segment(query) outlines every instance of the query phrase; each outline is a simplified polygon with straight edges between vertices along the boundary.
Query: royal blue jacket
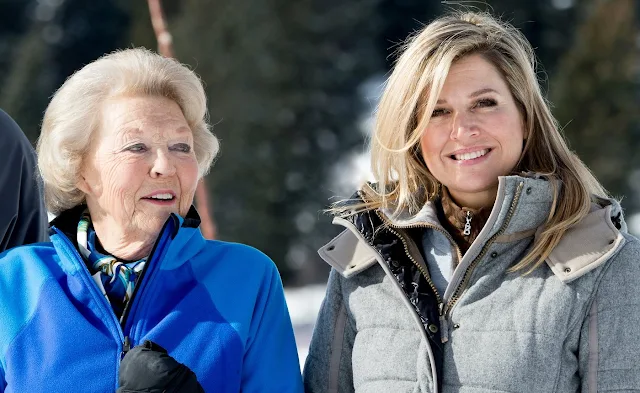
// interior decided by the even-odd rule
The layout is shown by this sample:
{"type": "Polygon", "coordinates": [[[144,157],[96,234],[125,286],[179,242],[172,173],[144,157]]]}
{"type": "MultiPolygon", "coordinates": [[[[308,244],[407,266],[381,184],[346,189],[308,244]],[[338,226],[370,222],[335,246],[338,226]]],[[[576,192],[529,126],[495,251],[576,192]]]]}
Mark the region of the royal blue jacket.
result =
{"type": "Polygon", "coordinates": [[[49,242],[14,248],[0,255],[0,392],[53,392],[114,393],[117,387],[119,365],[124,351],[149,339],[168,350],[170,355],[193,370],[206,392],[302,392],[300,369],[293,332],[278,271],[268,256],[248,246],[204,239],[198,227],[200,221],[194,208],[184,219],[174,214],[168,219],[156,243],[121,324],[90,275],[74,243],[77,225],[83,206],[63,213],[52,223],[49,242]]]}

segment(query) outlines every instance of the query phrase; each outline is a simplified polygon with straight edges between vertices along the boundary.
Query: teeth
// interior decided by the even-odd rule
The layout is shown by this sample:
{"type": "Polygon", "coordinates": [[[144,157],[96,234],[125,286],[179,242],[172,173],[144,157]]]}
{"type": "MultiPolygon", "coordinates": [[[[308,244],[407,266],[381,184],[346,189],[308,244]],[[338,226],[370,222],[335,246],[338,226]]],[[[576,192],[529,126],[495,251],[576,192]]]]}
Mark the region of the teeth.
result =
{"type": "Polygon", "coordinates": [[[150,197],[152,199],[168,200],[173,199],[173,196],[171,194],[167,193],[163,194],[157,194],[150,197]]]}
{"type": "Polygon", "coordinates": [[[458,154],[454,155],[454,159],[457,160],[461,161],[474,159],[485,155],[489,152],[489,149],[485,149],[474,152],[466,153],[462,154],[458,154]]]}

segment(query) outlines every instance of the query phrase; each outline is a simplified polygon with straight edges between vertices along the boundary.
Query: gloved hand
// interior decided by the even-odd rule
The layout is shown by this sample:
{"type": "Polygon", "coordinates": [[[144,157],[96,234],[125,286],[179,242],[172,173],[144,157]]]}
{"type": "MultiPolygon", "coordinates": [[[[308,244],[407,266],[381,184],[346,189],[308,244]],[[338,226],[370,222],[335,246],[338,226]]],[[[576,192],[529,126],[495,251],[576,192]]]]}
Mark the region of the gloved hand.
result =
{"type": "Polygon", "coordinates": [[[143,344],[132,349],[122,359],[119,372],[119,387],[116,393],[170,393],[174,392],[187,393],[204,393],[204,390],[197,380],[196,375],[186,366],[180,363],[170,356],[166,350],[153,342],[147,340],[143,344]]]}

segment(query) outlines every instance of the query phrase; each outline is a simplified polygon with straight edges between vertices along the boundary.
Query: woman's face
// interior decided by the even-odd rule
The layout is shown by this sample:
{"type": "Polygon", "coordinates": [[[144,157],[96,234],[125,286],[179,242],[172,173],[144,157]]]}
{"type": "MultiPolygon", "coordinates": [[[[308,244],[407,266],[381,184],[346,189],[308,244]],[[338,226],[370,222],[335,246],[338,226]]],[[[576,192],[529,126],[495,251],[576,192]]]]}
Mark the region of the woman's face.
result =
{"type": "Polygon", "coordinates": [[[497,193],[498,177],[509,174],[515,167],[520,158],[526,134],[522,115],[505,80],[498,69],[481,55],[474,54],[461,58],[452,65],[428,125],[421,136],[421,149],[424,161],[432,175],[447,188],[455,201],[465,207],[475,208],[493,205],[497,193]]]}
{"type": "Polygon", "coordinates": [[[187,213],[192,203],[198,180],[198,166],[193,147],[193,134],[179,106],[169,98],[150,96],[115,97],[106,101],[102,108],[100,125],[92,137],[92,144],[83,164],[79,188],[85,192],[88,206],[94,222],[100,220],[110,226],[114,225],[121,231],[137,237],[141,235],[156,236],[171,213],[177,213],[183,216],[187,213]]]}

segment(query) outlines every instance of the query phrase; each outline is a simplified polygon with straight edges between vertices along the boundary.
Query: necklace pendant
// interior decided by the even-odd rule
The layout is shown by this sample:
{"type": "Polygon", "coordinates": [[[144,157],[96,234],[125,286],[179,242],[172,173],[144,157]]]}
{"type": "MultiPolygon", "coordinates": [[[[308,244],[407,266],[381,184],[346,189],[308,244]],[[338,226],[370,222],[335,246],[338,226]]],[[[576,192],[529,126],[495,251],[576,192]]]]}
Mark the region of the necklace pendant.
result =
{"type": "Polygon", "coordinates": [[[464,228],[463,233],[465,236],[469,236],[471,233],[471,219],[472,219],[470,211],[467,211],[466,220],[464,228]]]}

